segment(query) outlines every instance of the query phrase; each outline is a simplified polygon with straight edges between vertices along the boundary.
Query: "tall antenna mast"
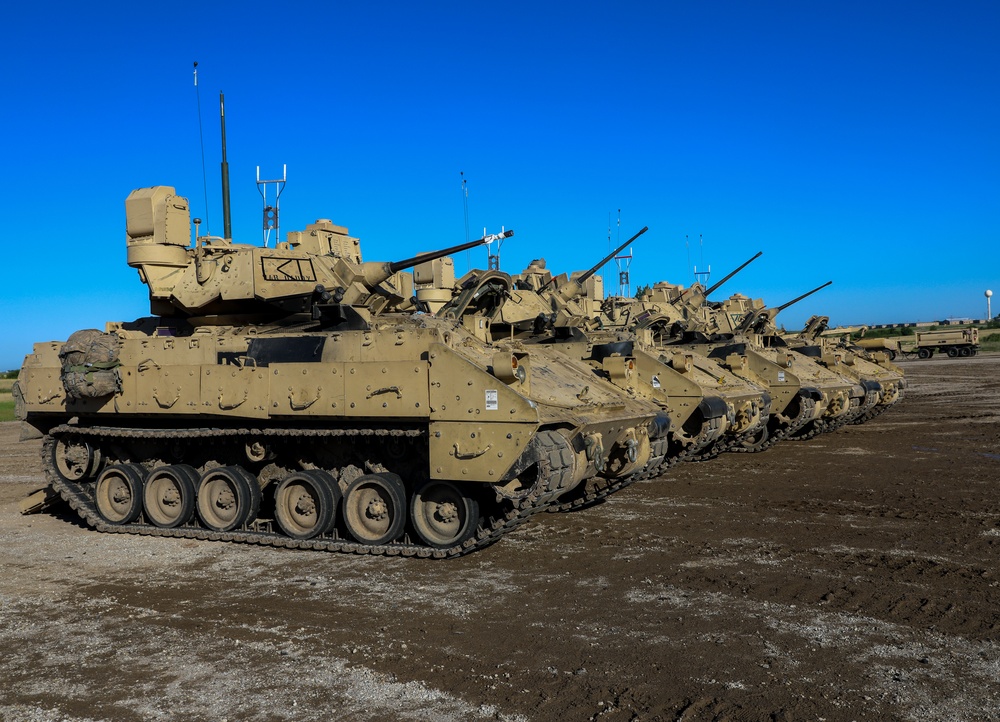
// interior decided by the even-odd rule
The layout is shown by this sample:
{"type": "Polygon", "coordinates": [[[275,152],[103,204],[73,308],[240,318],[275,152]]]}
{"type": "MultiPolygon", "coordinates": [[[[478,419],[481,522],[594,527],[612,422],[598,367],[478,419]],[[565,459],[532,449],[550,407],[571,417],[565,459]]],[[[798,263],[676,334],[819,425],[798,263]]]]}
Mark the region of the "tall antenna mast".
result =
{"type": "Polygon", "coordinates": [[[619,283],[618,296],[624,298],[631,297],[631,290],[629,269],[632,259],[632,250],[630,246],[628,255],[616,256],[614,258],[618,267],[619,283]]]}
{"type": "Polygon", "coordinates": [[[504,240],[514,234],[513,231],[506,231],[502,225],[501,233],[497,234],[487,235],[485,227],[483,230],[483,238],[487,244],[488,252],[488,270],[499,270],[500,266],[500,252],[504,240]],[[497,251],[495,255],[492,251],[492,246],[493,242],[497,242],[497,251]]]}
{"type": "MultiPolygon", "coordinates": [[[[703,286],[707,285],[711,273],[710,264],[706,271],[699,272],[696,265],[694,268],[694,274],[696,281],[703,286]]],[[[699,242],[701,258],[702,263],[704,263],[703,242],[703,234],[699,234],[699,242]]]]}
{"type": "Polygon", "coordinates": [[[203,177],[203,189],[204,195],[206,232],[210,236],[210,219],[207,188],[207,180],[205,156],[205,149],[202,122],[202,116],[200,106],[200,92],[198,84],[198,62],[194,60],[193,67],[194,84],[196,92],[199,132],[201,151],[201,157],[203,177]]]}
{"type": "Polygon", "coordinates": [[[229,170],[226,151],[226,137],[224,103],[224,94],[220,91],[220,107],[222,150],[222,161],[221,165],[222,179],[224,238],[227,240],[232,240],[230,206],[229,170]]]}
{"type": "MultiPolygon", "coordinates": [[[[620,241],[621,221],[621,209],[617,209],[618,216],[617,217],[617,240],[620,241]]],[[[611,214],[609,211],[608,238],[608,246],[610,252],[612,248],[611,237],[611,214]]],[[[606,262],[610,260],[613,256],[609,256],[604,265],[600,269],[603,276],[606,273],[604,269],[606,262]]],[[[621,277],[621,270],[619,267],[619,277],[621,277]]]]}
{"type": "MultiPolygon", "coordinates": [[[[460,175],[462,179],[462,185],[464,212],[465,236],[466,243],[469,243],[469,223],[468,200],[468,196],[467,179],[464,178],[464,172],[460,171],[460,175]]],[[[471,270],[471,249],[467,249],[467,270],[471,270]]]]}
{"type": "Polygon", "coordinates": [[[270,231],[274,229],[276,245],[280,240],[279,229],[279,199],[287,181],[287,165],[283,165],[283,175],[281,179],[269,180],[260,180],[260,167],[257,165],[257,186],[263,202],[263,219],[262,230],[264,247],[268,247],[270,238],[270,231]],[[267,199],[267,185],[275,185],[274,206],[269,205],[267,199]]]}

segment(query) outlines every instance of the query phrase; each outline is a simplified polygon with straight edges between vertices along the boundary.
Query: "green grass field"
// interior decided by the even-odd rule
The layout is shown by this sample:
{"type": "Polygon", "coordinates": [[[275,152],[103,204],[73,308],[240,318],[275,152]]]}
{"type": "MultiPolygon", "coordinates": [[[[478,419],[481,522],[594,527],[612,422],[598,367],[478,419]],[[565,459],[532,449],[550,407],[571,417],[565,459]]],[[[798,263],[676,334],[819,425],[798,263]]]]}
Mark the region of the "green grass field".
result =
{"type": "Polygon", "coordinates": [[[983,352],[1000,351],[1000,333],[993,332],[989,333],[985,333],[981,330],[980,335],[980,351],[983,352]]]}
{"type": "Polygon", "coordinates": [[[11,394],[11,390],[14,380],[12,379],[0,379],[0,421],[10,421],[14,420],[14,402],[11,394]]]}

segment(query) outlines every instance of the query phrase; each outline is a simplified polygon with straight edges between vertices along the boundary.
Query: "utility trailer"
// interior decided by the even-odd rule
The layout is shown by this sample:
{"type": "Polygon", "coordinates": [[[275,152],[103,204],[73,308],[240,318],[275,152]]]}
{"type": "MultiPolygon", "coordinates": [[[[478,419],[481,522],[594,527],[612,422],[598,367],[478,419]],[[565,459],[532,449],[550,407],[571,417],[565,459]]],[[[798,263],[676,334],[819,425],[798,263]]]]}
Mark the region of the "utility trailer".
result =
{"type": "Polygon", "coordinates": [[[976,355],[979,349],[979,343],[978,328],[967,328],[920,332],[916,332],[916,342],[914,348],[919,358],[924,359],[931,358],[935,351],[947,354],[951,357],[966,357],[976,355]]]}

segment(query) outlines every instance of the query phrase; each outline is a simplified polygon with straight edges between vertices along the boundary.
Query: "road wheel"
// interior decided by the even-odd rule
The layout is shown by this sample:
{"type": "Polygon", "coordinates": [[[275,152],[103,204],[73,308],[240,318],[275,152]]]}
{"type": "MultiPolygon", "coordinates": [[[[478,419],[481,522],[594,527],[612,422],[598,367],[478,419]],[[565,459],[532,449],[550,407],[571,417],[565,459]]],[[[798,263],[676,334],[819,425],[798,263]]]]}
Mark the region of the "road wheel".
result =
{"type": "Polygon", "coordinates": [[[96,475],[102,464],[102,458],[100,450],[86,441],[70,438],[58,438],[52,448],[52,460],[55,468],[60,477],[67,481],[73,482],[96,475]]]}
{"type": "Polygon", "coordinates": [[[199,473],[188,465],[173,465],[156,468],[146,480],[143,491],[143,506],[146,517],[155,526],[163,528],[174,528],[189,522],[195,513],[196,486],[199,480],[199,473]]]}
{"type": "Polygon", "coordinates": [[[962,347],[959,352],[961,357],[967,357],[971,355],[971,349],[968,347],[962,347]]]}
{"type": "Polygon", "coordinates": [[[331,475],[323,470],[307,470],[292,474],[281,481],[275,491],[275,516],[282,531],[290,537],[297,539],[309,539],[326,533],[332,529],[336,521],[337,511],[341,496],[339,488],[331,475]]]}
{"type": "Polygon", "coordinates": [[[411,499],[410,510],[413,526],[420,539],[430,546],[441,549],[458,545],[471,537],[477,530],[480,520],[479,503],[465,491],[452,482],[429,480],[419,487],[411,499]]]}
{"type": "Polygon", "coordinates": [[[948,356],[953,358],[958,357],[959,353],[959,349],[955,347],[949,347],[947,351],[948,356]]]}
{"type": "Polygon", "coordinates": [[[197,507],[198,515],[205,527],[214,531],[224,532],[239,528],[256,518],[260,506],[261,494],[256,478],[243,468],[236,466],[227,466],[209,470],[202,474],[198,487],[197,498],[197,507]]]}
{"type": "Polygon", "coordinates": [[[354,480],[344,492],[343,505],[343,515],[346,528],[351,537],[362,544],[373,545],[385,544],[396,539],[402,534],[406,517],[405,489],[399,477],[388,473],[362,475],[354,480]]]}
{"type": "Polygon", "coordinates": [[[921,359],[926,359],[931,357],[933,352],[927,348],[920,348],[918,351],[918,357],[921,359]]]}
{"type": "Polygon", "coordinates": [[[95,502],[98,513],[107,522],[114,525],[124,525],[136,521],[142,510],[142,495],[144,471],[140,466],[130,464],[112,465],[104,470],[98,478],[95,487],[95,502]]]}

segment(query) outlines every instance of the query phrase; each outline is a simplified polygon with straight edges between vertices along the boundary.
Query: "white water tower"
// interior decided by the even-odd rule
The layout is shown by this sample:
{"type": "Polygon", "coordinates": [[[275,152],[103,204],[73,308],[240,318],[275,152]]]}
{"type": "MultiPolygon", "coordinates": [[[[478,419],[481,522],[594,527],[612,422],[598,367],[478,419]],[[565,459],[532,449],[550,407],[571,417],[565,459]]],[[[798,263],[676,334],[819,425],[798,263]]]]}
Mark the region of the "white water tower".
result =
{"type": "Polygon", "coordinates": [[[987,316],[986,318],[988,322],[992,320],[991,308],[990,303],[991,303],[990,299],[993,294],[992,290],[987,289],[984,294],[987,300],[987,316]]]}

